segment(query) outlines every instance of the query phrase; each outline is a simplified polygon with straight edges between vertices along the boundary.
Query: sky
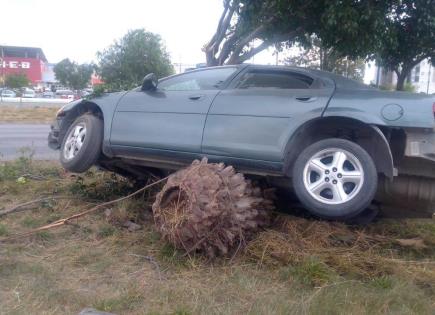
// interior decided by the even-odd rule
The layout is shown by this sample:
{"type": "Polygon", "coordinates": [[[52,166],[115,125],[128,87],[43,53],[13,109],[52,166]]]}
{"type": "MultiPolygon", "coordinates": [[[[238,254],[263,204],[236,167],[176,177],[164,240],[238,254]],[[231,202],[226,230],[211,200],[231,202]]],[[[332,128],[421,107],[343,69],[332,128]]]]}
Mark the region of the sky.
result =
{"type": "MultiPolygon", "coordinates": [[[[220,16],[222,12],[222,0],[89,0],[0,0],[0,45],[41,47],[50,63],[56,63],[66,58],[82,63],[88,63],[96,60],[96,52],[102,50],[124,35],[128,30],[142,28],[161,35],[170,54],[172,62],[192,66],[198,63],[205,62],[205,57],[201,49],[214,33],[220,16]]],[[[273,49],[269,49],[256,56],[249,62],[264,64],[275,64],[273,49]]]]}
{"type": "Polygon", "coordinates": [[[57,62],[67,57],[81,63],[95,61],[95,53],[112,44],[114,40],[121,37],[130,29],[142,28],[160,34],[164,40],[174,63],[196,64],[205,60],[204,55],[201,50],[203,46],[213,34],[222,10],[222,0],[124,0],[120,1],[108,0],[1,0],[0,13],[0,45],[33,46],[42,48],[50,62],[57,62]]]}

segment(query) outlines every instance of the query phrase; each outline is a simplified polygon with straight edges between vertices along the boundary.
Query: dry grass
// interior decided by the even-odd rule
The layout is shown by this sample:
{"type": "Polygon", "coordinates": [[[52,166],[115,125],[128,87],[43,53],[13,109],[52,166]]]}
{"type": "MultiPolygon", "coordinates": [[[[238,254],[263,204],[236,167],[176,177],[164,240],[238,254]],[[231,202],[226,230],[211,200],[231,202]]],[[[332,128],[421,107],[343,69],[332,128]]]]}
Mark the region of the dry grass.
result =
{"type": "MultiPolygon", "coordinates": [[[[137,198],[112,206],[109,218],[102,212],[81,219],[74,225],[39,233],[29,238],[0,244],[0,314],[77,314],[83,307],[91,307],[120,314],[433,314],[435,307],[434,271],[435,267],[435,222],[429,219],[395,220],[382,220],[366,228],[362,228],[279,215],[271,228],[262,232],[232,261],[223,259],[210,263],[199,257],[185,257],[162,240],[154,228],[150,206],[155,190],[137,198]],[[393,241],[397,238],[415,238],[423,239],[428,248],[420,249],[400,246],[393,241]],[[143,225],[141,230],[130,232],[120,226],[127,219],[143,225]],[[158,268],[150,261],[150,257],[157,262],[158,268]]],[[[44,203],[31,210],[0,217],[0,237],[10,236],[70,215],[103,200],[111,200],[134,190],[131,184],[115,176],[94,171],[79,177],[63,172],[58,165],[31,162],[24,160],[0,167],[0,209],[44,195],[64,195],[73,198],[44,203]],[[28,172],[41,176],[44,180],[27,179],[24,183],[15,181],[21,175],[28,172]]]]}
{"type": "Polygon", "coordinates": [[[0,123],[48,123],[52,122],[55,117],[56,113],[59,109],[58,107],[40,107],[24,108],[9,106],[0,106],[0,123]]]}

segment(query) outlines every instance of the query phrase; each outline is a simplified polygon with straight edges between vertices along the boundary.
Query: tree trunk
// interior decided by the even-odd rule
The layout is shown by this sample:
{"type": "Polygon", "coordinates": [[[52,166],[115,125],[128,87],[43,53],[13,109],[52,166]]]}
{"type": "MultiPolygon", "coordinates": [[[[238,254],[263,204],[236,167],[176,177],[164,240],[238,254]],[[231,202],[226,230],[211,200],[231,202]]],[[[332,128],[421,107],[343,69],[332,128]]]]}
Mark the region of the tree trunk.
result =
{"type": "Polygon", "coordinates": [[[403,71],[399,72],[396,72],[398,79],[397,77],[397,81],[396,90],[399,91],[403,91],[404,89],[405,81],[407,77],[408,73],[403,71]]]}
{"type": "Polygon", "coordinates": [[[404,90],[406,78],[409,76],[413,68],[423,60],[425,59],[424,55],[423,57],[418,58],[409,62],[405,62],[400,70],[400,72],[397,68],[394,70],[397,75],[398,79],[397,80],[396,90],[398,91],[402,91],[404,90]]]}

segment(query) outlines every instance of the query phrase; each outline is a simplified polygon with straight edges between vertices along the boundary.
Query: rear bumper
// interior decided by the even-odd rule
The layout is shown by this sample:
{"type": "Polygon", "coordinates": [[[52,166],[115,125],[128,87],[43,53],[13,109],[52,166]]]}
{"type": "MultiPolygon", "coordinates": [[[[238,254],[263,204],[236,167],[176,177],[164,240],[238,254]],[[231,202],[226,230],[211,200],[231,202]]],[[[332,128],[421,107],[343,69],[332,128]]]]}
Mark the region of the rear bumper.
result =
{"type": "Polygon", "coordinates": [[[406,133],[406,143],[405,156],[417,158],[421,158],[435,162],[435,130],[414,130],[410,129],[405,131],[406,133]]]}

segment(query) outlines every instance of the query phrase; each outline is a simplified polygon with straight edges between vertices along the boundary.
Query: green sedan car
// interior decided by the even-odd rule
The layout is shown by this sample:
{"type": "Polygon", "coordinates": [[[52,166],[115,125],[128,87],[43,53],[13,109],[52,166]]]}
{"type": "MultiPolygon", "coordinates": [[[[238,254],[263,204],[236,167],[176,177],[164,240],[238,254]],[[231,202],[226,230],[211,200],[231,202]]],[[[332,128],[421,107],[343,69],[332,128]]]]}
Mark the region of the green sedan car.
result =
{"type": "Polygon", "coordinates": [[[328,219],[343,220],[355,217],[368,207],[375,197],[379,182],[403,183],[417,177],[423,179],[418,183],[424,191],[411,193],[418,198],[431,193],[432,186],[424,187],[422,180],[430,182],[435,178],[435,97],[427,95],[382,91],[328,72],[288,67],[247,65],[205,68],[187,72],[158,80],[153,74],[148,75],[141,86],[132,90],[73,102],[62,108],[58,113],[49,136],[49,146],[60,151],[60,161],[68,171],[83,172],[94,165],[128,176],[143,177],[151,170],[174,170],[189,164],[195,159],[207,157],[209,161],[224,162],[247,174],[254,174],[287,183],[294,191],[302,204],[314,215],[328,219]]]}

